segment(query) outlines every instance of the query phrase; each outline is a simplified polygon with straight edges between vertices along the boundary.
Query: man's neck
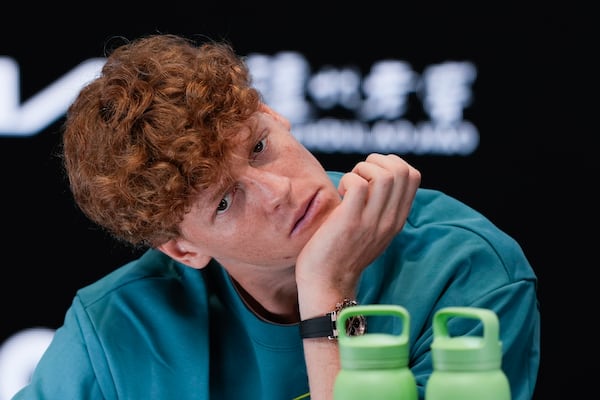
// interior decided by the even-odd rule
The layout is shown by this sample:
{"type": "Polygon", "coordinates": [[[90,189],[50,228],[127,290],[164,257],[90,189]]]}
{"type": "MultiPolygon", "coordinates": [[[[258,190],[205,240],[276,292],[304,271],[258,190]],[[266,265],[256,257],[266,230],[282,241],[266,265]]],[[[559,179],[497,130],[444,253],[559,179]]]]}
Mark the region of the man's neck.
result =
{"type": "Polygon", "coordinates": [[[235,289],[248,308],[265,321],[282,324],[290,324],[299,322],[300,318],[299,314],[297,290],[295,279],[288,279],[288,283],[280,281],[275,283],[271,282],[262,282],[258,285],[247,282],[245,285],[230,275],[235,289]]]}

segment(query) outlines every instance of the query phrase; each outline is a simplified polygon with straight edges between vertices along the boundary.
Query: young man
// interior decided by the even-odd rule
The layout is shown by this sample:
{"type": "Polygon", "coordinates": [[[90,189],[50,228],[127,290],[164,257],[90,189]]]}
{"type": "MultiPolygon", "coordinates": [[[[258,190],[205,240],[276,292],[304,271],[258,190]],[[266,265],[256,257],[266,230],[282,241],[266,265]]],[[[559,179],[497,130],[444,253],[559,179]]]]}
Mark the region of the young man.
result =
{"type": "MultiPolygon", "coordinates": [[[[111,54],[100,76],[83,89],[67,114],[64,136],[64,160],[74,198],[83,212],[118,239],[149,250],[142,256],[78,292],[62,326],[37,367],[30,384],[16,395],[16,399],[54,398],[67,399],[293,399],[298,398],[331,399],[333,383],[339,369],[338,348],[329,315],[354,304],[400,304],[410,312],[410,366],[416,378],[421,399],[432,368],[430,349],[432,338],[431,318],[436,310],[450,305],[491,308],[500,318],[504,370],[510,381],[513,400],[531,399],[539,365],[539,315],[536,294],[536,276],[518,244],[476,211],[437,191],[420,188],[420,172],[395,155],[371,154],[347,173],[326,172],[316,158],[294,138],[288,121],[261,101],[260,96],[251,85],[247,68],[226,44],[208,43],[198,46],[176,35],[153,35],[122,46],[111,54]]],[[[386,331],[388,322],[374,322],[368,330],[386,331]]]]}

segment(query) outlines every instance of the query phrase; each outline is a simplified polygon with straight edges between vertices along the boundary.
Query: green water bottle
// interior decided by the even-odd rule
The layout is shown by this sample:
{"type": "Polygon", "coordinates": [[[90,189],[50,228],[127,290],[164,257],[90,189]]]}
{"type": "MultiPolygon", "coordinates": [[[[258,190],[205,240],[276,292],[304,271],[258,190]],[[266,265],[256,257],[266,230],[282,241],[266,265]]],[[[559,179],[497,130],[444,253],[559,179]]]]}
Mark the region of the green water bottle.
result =
{"type": "Polygon", "coordinates": [[[433,318],[433,341],[431,347],[433,371],[426,384],[425,400],[511,400],[509,381],[501,368],[502,353],[501,349],[502,344],[499,338],[499,322],[496,314],[492,310],[470,307],[447,307],[437,311],[433,318]],[[481,321],[483,328],[482,335],[453,335],[449,325],[454,318],[467,318],[481,321]]]}
{"type": "Polygon", "coordinates": [[[359,315],[368,316],[384,316],[401,319],[402,323],[402,329],[400,334],[395,334],[382,332],[366,333],[360,336],[348,336],[345,329],[338,329],[338,339],[341,367],[334,384],[334,400],[417,400],[418,396],[415,378],[412,372],[408,367],[409,349],[409,315],[406,309],[400,306],[392,305],[360,305],[343,309],[340,313],[337,322],[338,326],[345,326],[348,318],[359,315]]]}

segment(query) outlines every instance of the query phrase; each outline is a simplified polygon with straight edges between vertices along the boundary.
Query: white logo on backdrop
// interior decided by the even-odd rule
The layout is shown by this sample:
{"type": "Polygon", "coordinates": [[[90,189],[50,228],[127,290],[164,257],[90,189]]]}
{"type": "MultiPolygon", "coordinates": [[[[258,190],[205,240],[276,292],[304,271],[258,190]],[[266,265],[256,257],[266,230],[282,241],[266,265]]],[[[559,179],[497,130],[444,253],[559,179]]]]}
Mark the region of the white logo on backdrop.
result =
{"type": "Polygon", "coordinates": [[[21,104],[20,93],[20,76],[18,64],[13,59],[6,57],[0,57],[0,113],[0,136],[16,136],[27,137],[35,135],[62,116],[75,98],[82,86],[97,75],[106,60],[102,58],[90,59],[80,64],[57,80],[21,104]]]}
{"type": "MultiPolygon", "coordinates": [[[[376,61],[364,77],[356,66],[341,67],[325,66],[314,72],[303,54],[284,50],[274,55],[250,54],[246,57],[255,85],[262,93],[266,102],[293,122],[293,134],[311,150],[326,153],[367,153],[372,151],[423,154],[467,155],[473,152],[479,144],[479,132],[473,124],[463,118],[463,112],[472,102],[471,87],[477,75],[476,67],[470,62],[451,61],[429,66],[420,74],[414,71],[409,63],[394,59],[376,61]],[[413,122],[405,119],[410,95],[415,95],[421,100],[422,110],[429,120],[413,122]],[[342,110],[350,116],[342,118],[327,114],[342,110]]],[[[21,103],[19,67],[14,59],[0,56],[0,132],[0,136],[29,137],[38,134],[64,114],[82,86],[98,75],[106,59],[100,58],[86,60],[60,78],[25,101],[21,103]]]]}
{"type": "Polygon", "coordinates": [[[471,86],[475,81],[477,70],[471,62],[445,62],[427,67],[421,75],[417,74],[407,62],[396,60],[382,60],[374,63],[366,76],[362,76],[357,67],[336,68],[328,65],[313,74],[304,55],[296,52],[282,52],[272,56],[251,53],[246,59],[252,73],[255,86],[260,90],[268,104],[292,121],[294,135],[311,150],[327,153],[339,152],[348,153],[388,152],[421,154],[468,155],[476,149],[479,143],[479,132],[473,124],[463,119],[463,110],[471,104],[472,98],[471,86]],[[416,94],[421,100],[422,108],[430,119],[414,124],[404,118],[410,94],[416,94]],[[336,107],[346,111],[353,117],[344,119],[321,115],[336,107]]]}

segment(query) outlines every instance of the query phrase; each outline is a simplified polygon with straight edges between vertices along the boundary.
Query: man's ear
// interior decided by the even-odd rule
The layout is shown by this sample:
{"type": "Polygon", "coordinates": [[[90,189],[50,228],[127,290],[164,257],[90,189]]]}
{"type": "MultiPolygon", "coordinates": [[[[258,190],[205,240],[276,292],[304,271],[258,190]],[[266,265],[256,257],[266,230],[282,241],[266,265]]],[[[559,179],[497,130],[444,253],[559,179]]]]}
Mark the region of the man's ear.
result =
{"type": "Polygon", "coordinates": [[[194,268],[201,269],[208,265],[212,257],[197,250],[197,248],[191,244],[177,239],[172,239],[167,242],[157,247],[157,249],[168,255],[170,257],[177,261],[194,268]]]}

